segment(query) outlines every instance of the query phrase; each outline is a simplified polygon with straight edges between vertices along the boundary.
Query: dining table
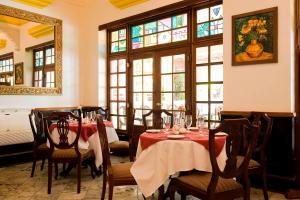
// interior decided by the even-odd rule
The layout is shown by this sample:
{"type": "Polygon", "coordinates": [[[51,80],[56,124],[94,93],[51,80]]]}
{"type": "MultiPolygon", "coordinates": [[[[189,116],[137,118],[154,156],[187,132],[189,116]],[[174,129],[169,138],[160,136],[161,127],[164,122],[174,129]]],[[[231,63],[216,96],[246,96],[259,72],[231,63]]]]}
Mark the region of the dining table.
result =
{"type": "MultiPolygon", "coordinates": [[[[208,129],[197,130],[193,131],[186,130],[181,132],[181,134],[174,134],[174,130],[164,131],[166,130],[155,130],[147,131],[140,135],[138,145],[136,156],[136,160],[133,164],[130,170],[137,183],[139,188],[145,197],[149,197],[167,181],[169,177],[184,171],[190,171],[195,169],[200,171],[211,172],[212,170],[209,152],[209,144],[208,129]]],[[[220,133],[215,139],[215,148],[218,164],[221,170],[225,167],[227,157],[225,147],[226,137],[226,133],[220,133]]]]}
{"type": "MultiPolygon", "coordinates": [[[[101,147],[101,145],[97,128],[97,123],[94,121],[87,121],[83,120],[84,122],[81,127],[80,138],[79,136],[78,144],[79,148],[84,149],[93,149],[95,156],[95,164],[98,169],[101,165],[103,161],[101,147]]],[[[106,129],[109,144],[114,142],[119,141],[119,139],[115,129],[112,122],[105,120],[104,122],[106,129]]],[[[75,134],[69,134],[68,137],[68,142],[71,143],[75,140],[76,136],[76,132],[78,128],[78,122],[74,121],[76,122],[70,122],[69,125],[70,132],[72,132],[75,134]]],[[[49,127],[49,131],[54,142],[59,142],[59,135],[57,129],[57,125],[56,123],[52,123],[49,127]]],[[[48,140],[47,142],[47,146],[51,146],[48,140]]]]}

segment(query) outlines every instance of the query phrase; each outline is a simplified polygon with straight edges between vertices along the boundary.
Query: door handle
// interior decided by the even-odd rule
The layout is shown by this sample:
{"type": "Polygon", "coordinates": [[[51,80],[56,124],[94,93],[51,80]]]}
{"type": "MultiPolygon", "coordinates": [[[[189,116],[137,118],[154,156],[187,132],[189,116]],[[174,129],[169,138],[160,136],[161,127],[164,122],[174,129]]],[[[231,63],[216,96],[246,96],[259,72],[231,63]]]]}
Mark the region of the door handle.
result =
{"type": "Polygon", "coordinates": [[[161,103],[156,103],[156,106],[161,106],[161,103]]]}

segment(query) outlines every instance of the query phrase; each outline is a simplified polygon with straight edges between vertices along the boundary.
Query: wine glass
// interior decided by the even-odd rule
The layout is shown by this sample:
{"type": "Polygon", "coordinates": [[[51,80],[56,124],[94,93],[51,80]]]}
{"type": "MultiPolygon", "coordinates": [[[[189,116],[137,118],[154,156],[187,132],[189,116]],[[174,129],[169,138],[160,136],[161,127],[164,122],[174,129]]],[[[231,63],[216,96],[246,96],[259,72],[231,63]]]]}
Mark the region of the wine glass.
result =
{"type": "Polygon", "coordinates": [[[205,119],[203,115],[199,115],[197,119],[197,122],[196,122],[199,132],[201,132],[204,127],[205,123],[205,119]]]}
{"type": "Polygon", "coordinates": [[[169,130],[171,126],[171,116],[168,116],[164,117],[164,123],[166,131],[170,131],[169,130]]]}
{"type": "Polygon", "coordinates": [[[91,120],[94,122],[96,119],[96,111],[91,111],[91,120]]]}
{"type": "Polygon", "coordinates": [[[188,130],[191,126],[192,124],[192,115],[186,115],[185,118],[185,124],[188,130]]]}

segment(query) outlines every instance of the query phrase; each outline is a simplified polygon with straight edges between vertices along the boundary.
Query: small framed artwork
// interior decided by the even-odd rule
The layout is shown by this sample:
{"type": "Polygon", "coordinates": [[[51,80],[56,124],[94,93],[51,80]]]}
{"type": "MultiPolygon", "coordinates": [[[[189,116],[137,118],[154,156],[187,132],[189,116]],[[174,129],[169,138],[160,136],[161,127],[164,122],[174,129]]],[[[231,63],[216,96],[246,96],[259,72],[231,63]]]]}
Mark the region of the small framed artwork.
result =
{"type": "Polygon", "coordinates": [[[21,63],[16,63],[15,66],[15,85],[25,84],[24,83],[24,71],[23,62],[19,62],[21,63]]]}
{"type": "Polygon", "coordinates": [[[232,66],[245,65],[255,64],[270,63],[274,63],[278,62],[278,8],[276,7],[266,9],[247,13],[238,15],[232,16],[232,66]]]}

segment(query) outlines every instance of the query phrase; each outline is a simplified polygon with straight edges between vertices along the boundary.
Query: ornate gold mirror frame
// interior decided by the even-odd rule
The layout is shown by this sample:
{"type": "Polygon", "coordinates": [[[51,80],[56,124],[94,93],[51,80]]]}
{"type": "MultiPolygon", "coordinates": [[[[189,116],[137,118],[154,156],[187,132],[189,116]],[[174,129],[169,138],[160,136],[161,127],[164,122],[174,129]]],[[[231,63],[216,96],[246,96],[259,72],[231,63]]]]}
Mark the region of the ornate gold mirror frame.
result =
{"type": "Polygon", "coordinates": [[[38,87],[16,86],[18,87],[12,86],[0,86],[0,95],[62,95],[62,21],[58,19],[38,14],[7,6],[0,4],[0,15],[4,15],[22,19],[48,25],[54,26],[55,50],[56,51],[55,56],[55,77],[56,87],[54,88],[38,87]]]}

